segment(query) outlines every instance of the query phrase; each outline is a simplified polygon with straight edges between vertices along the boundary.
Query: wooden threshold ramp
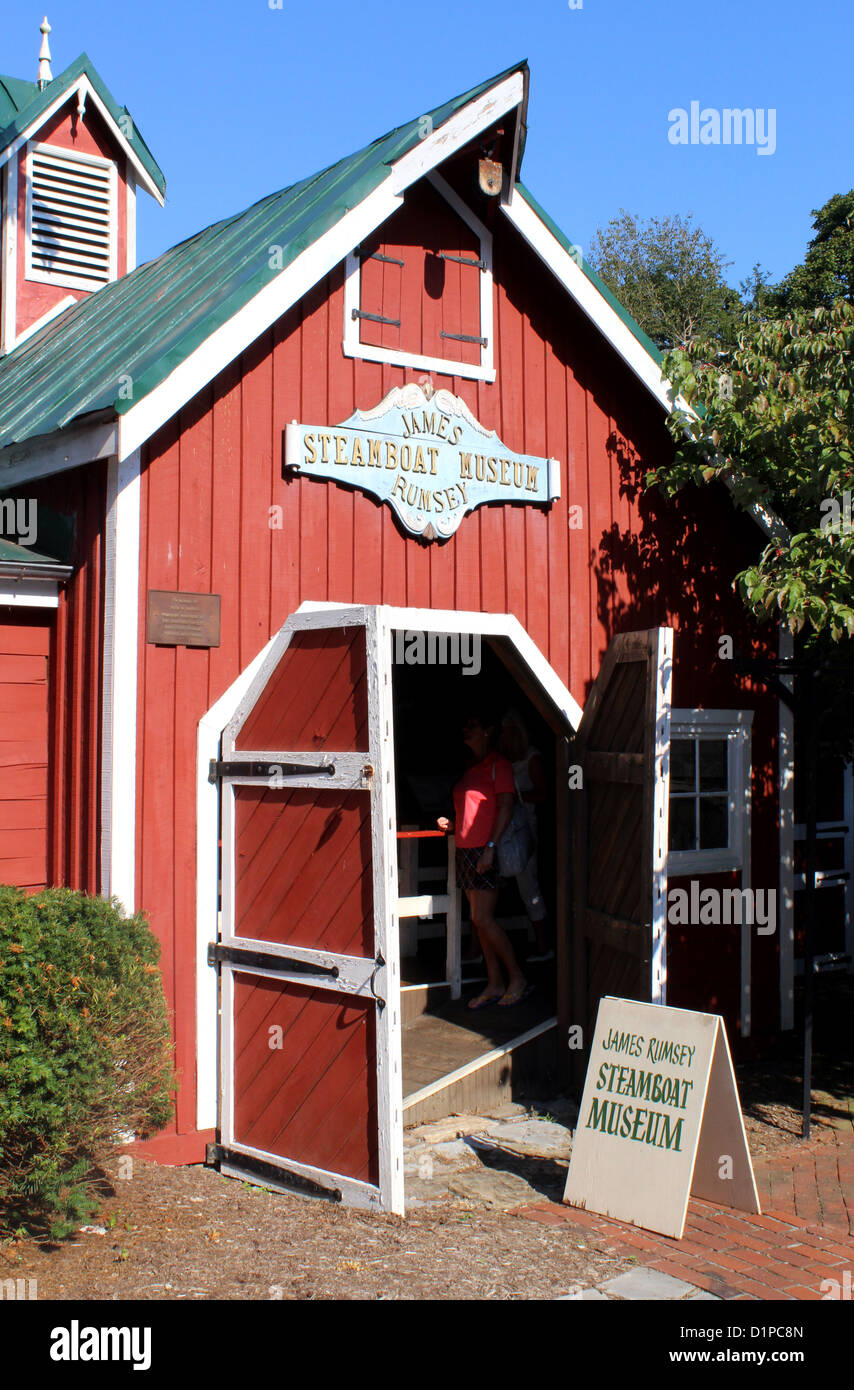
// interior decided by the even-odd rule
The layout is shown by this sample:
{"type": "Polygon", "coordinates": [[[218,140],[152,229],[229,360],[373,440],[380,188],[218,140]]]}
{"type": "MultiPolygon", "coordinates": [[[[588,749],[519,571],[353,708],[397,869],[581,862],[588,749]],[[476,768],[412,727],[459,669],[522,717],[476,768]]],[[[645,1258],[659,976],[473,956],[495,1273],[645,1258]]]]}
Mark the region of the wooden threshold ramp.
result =
{"type": "MultiPolygon", "coordinates": [[[[476,1113],[517,1097],[523,1087],[540,1081],[543,1092],[555,1068],[557,1018],[552,1015],[533,1022],[523,1030],[492,1044],[487,1032],[459,1026],[452,1017],[423,1015],[403,1029],[404,1090],[403,1113],[405,1125],[422,1123],[454,1113],[476,1113]]],[[[490,1032],[505,1029],[492,1025],[490,1032]]],[[[515,1028],[523,1020],[514,1020],[515,1028]]]]}

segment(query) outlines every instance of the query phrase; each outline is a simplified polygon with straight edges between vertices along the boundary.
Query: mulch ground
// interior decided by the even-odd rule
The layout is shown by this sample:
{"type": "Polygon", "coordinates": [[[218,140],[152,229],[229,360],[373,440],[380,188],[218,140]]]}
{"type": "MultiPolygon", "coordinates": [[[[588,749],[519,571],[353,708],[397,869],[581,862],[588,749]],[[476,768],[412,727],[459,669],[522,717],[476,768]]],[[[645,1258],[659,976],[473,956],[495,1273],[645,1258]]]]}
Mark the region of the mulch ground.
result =
{"type": "Polygon", "coordinates": [[[461,1203],[418,1209],[406,1218],[360,1213],[317,1201],[256,1190],[202,1167],[166,1168],[142,1161],[137,1162],[132,1181],[115,1181],[116,1196],[106,1201],[98,1221],[115,1221],[106,1235],[80,1235],[56,1248],[27,1241],[4,1249],[2,1277],[37,1278],[39,1299],[424,1299],[549,1298],[631,1267],[636,1257],[616,1255],[592,1233],[547,1230],[525,1219],[461,1203]]]}

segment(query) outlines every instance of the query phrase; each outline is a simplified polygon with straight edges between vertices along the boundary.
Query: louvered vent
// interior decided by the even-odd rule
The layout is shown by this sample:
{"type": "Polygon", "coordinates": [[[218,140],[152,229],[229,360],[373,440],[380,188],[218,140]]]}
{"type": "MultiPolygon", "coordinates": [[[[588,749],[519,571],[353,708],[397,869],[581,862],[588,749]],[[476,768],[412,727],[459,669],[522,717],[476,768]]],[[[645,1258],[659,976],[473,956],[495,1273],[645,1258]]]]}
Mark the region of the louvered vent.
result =
{"type": "Polygon", "coordinates": [[[114,278],[112,238],[114,188],[113,166],[43,147],[31,151],[31,197],[29,270],[34,277],[81,288],[93,288],[114,278]]]}

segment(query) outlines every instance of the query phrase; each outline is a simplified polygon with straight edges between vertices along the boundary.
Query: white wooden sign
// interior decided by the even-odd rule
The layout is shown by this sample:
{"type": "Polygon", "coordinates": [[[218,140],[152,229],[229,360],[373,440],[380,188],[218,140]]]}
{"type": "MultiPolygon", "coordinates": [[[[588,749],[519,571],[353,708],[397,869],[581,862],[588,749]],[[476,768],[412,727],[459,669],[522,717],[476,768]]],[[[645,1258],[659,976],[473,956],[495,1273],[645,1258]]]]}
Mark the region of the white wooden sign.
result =
{"type": "Polygon", "coordinates": [[[677,1238],[683,1234],[689,1194],[741,1210],[758,1213],[760,1208],[723,1019],[718,1016],[605,996],[600,1003],[563,1202],[677,1238]]]}
{"type": "Polygon", "coordinates": [[[447,390],[411,384],[393,388],[375,408],[356,411],[340,425],[330,427],[293,422],[286,427],[285,467],[296,473],[328,479],[364,490],[390,505],[408,530],[428,540],[445,539],[454,533],[466,513],[487,502],[547,504],[560,495],[559,464],[553,459],[517,454],[503,444],[495,431],[484,428],[462,399],[447,390]]]}

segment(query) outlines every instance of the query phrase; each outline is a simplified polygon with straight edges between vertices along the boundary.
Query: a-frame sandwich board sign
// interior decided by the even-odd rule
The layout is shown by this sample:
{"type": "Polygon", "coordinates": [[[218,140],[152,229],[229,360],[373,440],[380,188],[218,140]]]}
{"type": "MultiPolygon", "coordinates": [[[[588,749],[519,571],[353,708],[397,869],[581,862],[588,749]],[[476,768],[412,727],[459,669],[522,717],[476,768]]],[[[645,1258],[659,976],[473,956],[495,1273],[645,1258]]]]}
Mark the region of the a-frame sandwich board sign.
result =
{"type": "Polygon", "coordinates": [[[724,1023],[720,1016],[605,996],[600,1002],[563,1202],[677,1238],[682,1238],[690,1195],[756,1214],[760,1208],[724,1023]]]}

